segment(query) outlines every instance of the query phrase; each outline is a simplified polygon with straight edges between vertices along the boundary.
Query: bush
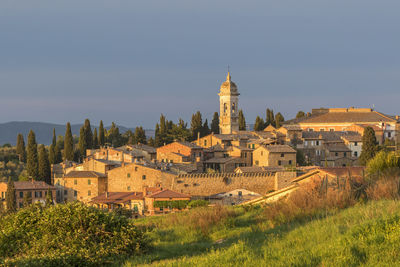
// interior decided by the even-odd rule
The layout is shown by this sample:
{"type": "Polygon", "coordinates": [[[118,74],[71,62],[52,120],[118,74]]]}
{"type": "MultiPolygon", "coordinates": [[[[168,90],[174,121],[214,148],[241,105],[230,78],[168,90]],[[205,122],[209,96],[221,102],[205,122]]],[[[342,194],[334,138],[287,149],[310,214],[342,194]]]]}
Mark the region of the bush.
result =
{"type": "Polygon", "coordinates": [[[205,207],[209,205],[209,201],[198,199],[200,200],[193,200],[189,202],[188,207],[192,208],[199,207],[205,207]]]}
{"type": "Polygon", "coordinates": [[[387,152],[383,150],[378,153],[377,153],[375,157],[368,161],[367,166],[367,170],[368,174],[373,175],[379,173],[384,173],[388,171],[390,171],[394,169],[398,169],[400,165],[400,161],[398,157],[396,156],[395,152],[387,152]]]}
{"type": "Polygon", "coordinates": [[[154,207],[159,208],[165,208],[178,209],[180,210],[186,208],[189,202],[188,200],[176,200],[174,201],[155,201],[154,203],[154,207]]]}
{"type": "Polygon", "coordinates": [[[63,205],[52,206],[48,208],[44,208],[39,205],[32,205],[0,219],[0,256],[5,265],[49,265],[53,266],[57,265],[92,266],[104,264],[118,257],[128,256],[138,254],[146,250],[148,242],[144,237],[144,233],[138,230],[128,218],[111,213],[104,212],[95,208],[89,207],[77,202],[63,205]]]}

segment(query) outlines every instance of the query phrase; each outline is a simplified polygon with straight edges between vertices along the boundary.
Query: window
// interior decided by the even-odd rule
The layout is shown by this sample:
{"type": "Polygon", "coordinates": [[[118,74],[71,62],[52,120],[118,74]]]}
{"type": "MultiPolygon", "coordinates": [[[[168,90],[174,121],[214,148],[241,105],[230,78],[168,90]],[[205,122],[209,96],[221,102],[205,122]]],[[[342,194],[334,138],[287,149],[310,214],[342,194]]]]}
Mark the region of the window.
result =
{"type": "Polygon", "coordinates": [[[23,192],[19,192],[20,198],[23,198],[23,192]]]}
{"type": "Polygon", "coordinates": [[[319,146],[319,141],[316,141],[316,146],[319,146]]]}
{"type": "Polygon", "coordinates": [[[22,208],[23,207],[23,203],[21,202],[19,202],[19,208],[22,208]]]}
{"type": "Polygon", "coordinates": [[[311,128],[308,129],[309,132],[313,132],[313,129],[311,128]]]}
{"type": "Polygon", "coordinates": [[[74,190],[74,197],[77,197],[77,192],[78,191],[74,190]]]}
{"type": "Polygon", "coordinates": [[[284,153],[281,153],[280,157],[284,157],[284,153]]]}
{"type": "Polygon", "coordinates": [[[329,131],[332,132],[334,131],[334,128],[330,128],[329,131]]]}
{"type": "Polygon", "coordinates": [[[257,159],[255,162],[255,165],[259,165],[259,161],[257,159]]]}
{"type": "Polygon", "coordinates": [[[338,152],[335,152],[335,156],[338,156],[338,152]]]}
{"type": "Polygon", "coordinates": [[[224,103],[224,113],[227,113],[227,103],[224,103]]]}
{"type": "Polygon", "coordinates": [[[207,140],[204,140],[204,146],[207,146],[207,140]]]}
{"type": "Polygon", "coordinates": [[[129,173],[127,173],[127,178],[130,178],[131,176],[131,174],[129,173]]]}
{"type": "Polygon", "coordinates": [[[347,156],[347,152],[344,152],[344,156],[346,157],[347,156]]]}
{"type": "Polygon", "coordinates": [[[235,113],[235,103],[232,103],[232,113],[235,113]]]}
{"type": "Polygon", "coordinates": [[[289,165],[293,164],[292,163],[292,160],[289,160],[289,165]]]}
{"type": "Polygon", "coordinates": [[[320,132],[322,132],[326,130],[324,128],[320,128],[320,132]]]}
{"type": "Polygon", "coordinates": [[[238,196],[242,196],[242,191],[238,191],[238,196]]]}
{"type": "Polygon", "coordinates": [[[77,185],[77,180],[75,178],[74,183],[74,185],[77,185]]]}
{"type": "Polygon", "coordinates": [[[142,175],[142,180],[146,180],[146,175],[142,175]]]}
{"type": "Polygon", "coordinates": [[[354,142],[354,146],[358,146],[358,142],[354,142]]]}
{"type": "Polygon", "coordinates": [[[306,147],[308,145],[308,141],[306,141],[304,143],[306,147]]]}
{"type": "Polygon", "coordinates": [[[254,149],[255,148],[255,144],[252,144],[252,148],[254,149]]]}
{"type": "Polygon", "coordinates": [[[1,195],[2,199],[4,199],[5,198],[4,193],[6,192],[2,192],[1,195]]]}
{"type": "Polygon", "coordinates": [[[131,186],[128,186],[127,189],[127,191],[131,191],[131,186]]]}
{"type": "Polygon", "coordinates": [[[91,196],[91,190],[88,190],[88,196],[91,196]]]}
{"type": "Polygon", "coordinates": [[[39,197],[42,198],[42,191],[39,191],[39,197]]]}
{"type": "Polygon", "coordinates": [[[278,162],[279,167],[282,163],[279,159],[278,162]]]}
{"type": "Polygon", "coordinates": [[[91,181],[92,180],[88,179],[88,185],[91,185],[91,181]]]}
{"type": "Polygon", "coordinates": [[[391,135],[391,132],[388,132],[387,134],[387,138],[388,136],[390,139],[391,135]]]}
{"type": "Polygon", "coordinates": [[[68,191],[66,190],[64,190],[64,195],[67,195],[68,193],[68,191]]]}
{"type": "Polygon", "coordinates": [[[355,158],[356,157],[358,156],[358,152],[356,150],[354,153],[355,158]]]}

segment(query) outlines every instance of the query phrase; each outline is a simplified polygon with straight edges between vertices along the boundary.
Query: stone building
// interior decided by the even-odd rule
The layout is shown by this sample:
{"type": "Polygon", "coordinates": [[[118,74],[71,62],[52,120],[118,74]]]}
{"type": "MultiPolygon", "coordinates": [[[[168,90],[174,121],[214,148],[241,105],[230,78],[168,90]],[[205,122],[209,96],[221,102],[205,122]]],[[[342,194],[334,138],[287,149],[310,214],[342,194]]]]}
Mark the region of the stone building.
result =
{"type": "Polygon", "coordinates": [[[231,81],[231,77],[229,71],[227,75],[226,81],[222,83],[219,94],[220,100],[220,117],[219,121],[220,131],[221,134],[230,134],[239,131],[239,123],[238,119],[239,115],[238,104],[238,97],[239,95],[237,87],[235,83],[231,81]]]}
{"type": "Polygon", "coordinates": [[[93,198],[107,191],[107,175],[93,171],[72,171],[61,178],[55,178],[54,184],[57,189],[57,202],[67,202],[74,201],[78,200],[82,202],[87,203],[93,198]]]}
{"type": "MultiPolygon", "coordinates": [[[[23,202],[25,194],[31,199],[33,203],[39,202],[40,203],[45,204],[47,193],[49,189],[52,193],[52,197],[54,202],[56,201],[56,187],[49,185],[42,181],[14,181],[14,185],[16,197],[16,204],[17,208],[22,208],[24,203],[23,202]]],[[[5,200],[7,192],[8,184],[4,182],[0,182],[0,191],[1,199],[5,204],[5,200]]]]}
{"type": "Polygon", "coordinates": [[[181,141],[176,141],[174,142],[157,148],[157,160],[162,162],[175,163],[183,163],[200,162],[204,161],[203,148],[193,143],[181,141]]]}
{"type": "Polygon", "coordinates": [[[253,166],[269,166],[273,167],[280,166],[296,166],[296,150],[291,147],[287,145],[271,145],[267,146],[261,146],[253,151],[253,166]]]}

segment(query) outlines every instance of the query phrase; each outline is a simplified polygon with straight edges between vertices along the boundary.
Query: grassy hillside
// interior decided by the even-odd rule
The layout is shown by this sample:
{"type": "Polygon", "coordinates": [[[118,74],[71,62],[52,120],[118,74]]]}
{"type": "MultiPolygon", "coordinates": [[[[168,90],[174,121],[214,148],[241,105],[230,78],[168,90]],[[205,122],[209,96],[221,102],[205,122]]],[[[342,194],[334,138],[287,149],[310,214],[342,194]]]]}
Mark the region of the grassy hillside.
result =
{"type": "Polygon", "coordinates": [[[150,264],[156,266],[355,266],[359,265],[376,266],[400,266],[400,202],[391,200],[380,200],[357,205],[346,209],[320,213],[312,215],[313,219],[300,217],[289,223],[279,223],[279,219],[272,221],[265,216],[265,211],[261,209],[254,209],[246,211],[242,208],[230,209],[222,208],[218,211],[209,211],[203,209],[193,210],[189,213],[155,218],[146,218],[138,224],[150,226],[154,229],[149,234],[153,241],[153,249],[150,254],[133,258],[126,262],[125,266],[145,265],[150,264]]]}

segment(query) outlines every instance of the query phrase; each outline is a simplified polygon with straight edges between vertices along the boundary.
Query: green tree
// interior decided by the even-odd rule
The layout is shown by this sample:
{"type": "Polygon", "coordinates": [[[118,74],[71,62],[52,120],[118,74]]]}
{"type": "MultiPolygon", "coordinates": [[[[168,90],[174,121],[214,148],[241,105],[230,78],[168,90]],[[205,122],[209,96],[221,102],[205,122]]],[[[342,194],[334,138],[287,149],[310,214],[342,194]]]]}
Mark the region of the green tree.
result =
{"type": "Polygon", "coordinates": [[[277,129],[281,127],[283,122],[284,122],[284,118],[282,114],[279,112],[278,112],[275,117],[275,126],[277,129]]]}
{"type": "Polygon", "coordinates": [[[45,206],[48,207],[52,205],[53,205],[53,201],[52,190],[51,192],[50,188],[49,186],[47,193],[46,192],[45,206]]]}
{"type": "Polygon", "coordinates": [[[400,159],[399,159],[394,151],[388,151],[382,150],[378,152],[377,152],[375,156],[369,160],[368,161],[366,165],[366,169],[368,174],[374,174],[381,173],[387,170],[394,169],[398,169],[400,166],[400,159]]]}
{"type": "Polygon", "coordinates": [[[246,130],[246,123],[244,115],[242,109],[240,109],[239,112],[239,116],[238,120],[239,124],[239,130],[243,131],[246,130]]]}
{"type": "Polygon", "coordinates": [[[101,119],[99,127],[99,136],[98,141],[100,147],[101,145],[101,147],[105,145],[105,130],[103,125],[103,121],[101,119]]]}
{"type": "Polygon", "coordinates": [[[27,164],[26,169],[27,167],[28,176],[32,179],[37,179],[39,174],[38,169],[38,156],[37,145],[36,141],[35,134],[31,129],[28,135],[27,160],[27,164]]]}
{"type": "Polygon", "coordinates": [[[264,120],[261,117],[257,116],[255,121],[254,128],[255,131],[260,131],[264,130],[265,126],[264,120]]]}
{"type": "Polygon", "coordinates": [[[191,138],[191,134],[189,129],[187,129],[187,123],[184,122],[183,119],[180,118],[178,124],[173,124],[172,128],[169,132],[170,135],[172,140],[189,141],[191,138]]]}
{"type": "Polygon", "coordinates": [[[83,125],[80,129],[79,142],[79,148],[80,156],[82,157],[81,160],[86,156],[86,150],[88,147],[87,148],[85,128],[83,125]]]}
{"type": "Polygon", "coordinates": [[[16,195],[14,183],[10,177],[7,185],[6,200],[7,212],[12,212],[16,211],[16,195]]]}
{"type": "Polygon", "coordinates": [[[23,202],[23,206],[26,207],[32,204],[32,199],[31,192],[24,192],[23,202]]]}
{"type": "Polygon", "coordinates": [[[274,127],[276,126],[275,121],[274,113],[272,109],[267,108],[266,113],[266,118],[265,127],[266,127],[270,125],[274,126],[274,127]]]}
{"type": "Polygon", "coordinates": [[[197,111],[196,113],[192,115],[191,124],[191,126],[192,140],[196,140],[198,136],[199,132],[200,134],[200,138],[203,128],[202,116],[200,112],[201,111],[197,111]]]}
{"type": "Polygon", "coordinates": [[[39,179],[46,182],[47,184],[51,184],[51,171],[50,164],[48,159],[48,155],[44,145],[43,144],[39,146],[39,168],[38,166],[39,179]]]}
{"type": "Polygon", "coordinates": [[[97,132],[97,128],[94,129],[93,140],[93,149],[98,149],[99,147],[98,136],[97,132]]]}
{"type": "MultiPolygon", "coordinates": [[[[86,141],[87,149],[92,149],[93,147],[93,135],[89,119],[86,119],[84,125],[84,129],[85,137],[86,141]]],[[[85,154],[86,156],[86,153],[85,154]]]]}
{"type": "Polygon", "coordinates": [[[165,116],[162,114],[161,113],[159,123],[156,124],[155,139],[155,143],[157,147],[162,146],[165,144],[168,144],[172,142],[173,140],[172,136],[169,133],[170,130],[172,130],[173,123],[166,120],[165,116]]]}
{"type": "Polygon", "coordinates": [[[302,118],[306,116],[305,112],[301,111],[299,111],[296,116],[296,119],[302,118]]]}
{"type": "Polygon", "coordinates": [[[49,152],[49,163],[51,164],[55,164],[56,162],[56,156],[55,152],[56,148],[56,137],[55,128],[53,128],[53,135],[52,144],[50,145],[49,152]]]}
{"type": "Polygon", "coordinates": [[[134,139],[134,143],[136,144],[140,143],[141,144],[146,144],[147,142],[146,133],[145,135],[145,130],[140,126],[135,128],[134,139]]]}
{"type": "Polygon", "coordinates": [[[74,149],[73,138],[72,134],[71,127],[70,123],[68,122],[66,127],[66,131],[64,139],[64,160],[73,161],[74,157],[74,149]]]}
{"type": "Polygon", "coordinates": [[[296,161],[299,166],[304,166],[306,165],[306,161],[304,153],[300,150],[298,149],[296,149],[296,161]]]}
{"type": "Polygon", "coordinates": [[[364,131],[362,139],[362,149],[361,154],[359,159],[361,165],[366,166],[367,162],[374,157],[377,151],[377,142],[375,134],[375,132],[372,127],[367,126],[364,130],[364,131]]]}
{"type": "Polygon", "coordinates": [[[55,164],[60,163],[62,160],[62,151],[64,147],[64,138],[61,134],[60,136],[58,136],[56,144],[54,151],[55,157],[55,164]]]}
{"type": "Polygon", "coordinates": [[[211,124],[211,132],[213,132],[215,134],[219,134],[219,117],[218,112],[215,112],[213,116],[213,118],[211,124]]]}
{"type": "Polygon", "coordinates": [[[20,132],[17,137],[16,154],[18,155],[20,163],[21,162],[26,162],[26,152],[24,138],[22,134],[20,132]]]}
{"type": "Polygon", "coordinates": [[[210,134],[210,129],[208,125],[208,120],[206,119],[203,125],[201,133],[201,136],[205,136],[209,134],[210,134]]]}

